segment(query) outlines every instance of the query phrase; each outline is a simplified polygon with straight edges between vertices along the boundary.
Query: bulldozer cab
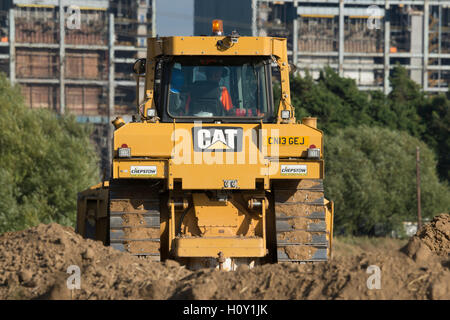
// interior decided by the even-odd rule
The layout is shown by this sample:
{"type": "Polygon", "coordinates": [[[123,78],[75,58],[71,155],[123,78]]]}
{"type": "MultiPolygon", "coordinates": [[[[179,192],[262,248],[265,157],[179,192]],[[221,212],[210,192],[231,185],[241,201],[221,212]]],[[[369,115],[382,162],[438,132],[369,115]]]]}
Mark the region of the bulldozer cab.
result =
{"type": "Polygon", "coordinates": [[[145,122],[190,122],[199,121],[207,123],[262,123],[295,123],[294,113],[290,102],[289,85],[289,66],[287,56],[286,39],[265,37],[241,37],[236,31],[227,36],[213,23],[213,36],[149,38],[147,43],[148,49],[147,58],[137,60],[132,70],[137,74],[137,107],[141,120],[145,122]],[[280,105],[273,106],[272,83],[272,66],[278,66],[280,75],[282,94],[280,105]],[[145,92],[142,100],[139,99],[139,78],[145,78],[145,92]]]}
{"type": "Polygon", "coordinates": [[[201,120],[203,122],[232,122],[241,121],[248,122],[273,121],[273,111],[270,64],[270,60],[262,57],[173,57],[162,63],[161,94],[156,105],[158,112],[161,116],[162,122],[173,122],[174,118],[178,122],[189,122],[201,120]]]}
{"type": "MultiPolygon", "coordinates": [[[[222,121],[227,122],[271,122],[275,121],[272,89],[271,66],[272,59],[270,57],[236,56],[227,57],[219,56],[204,57],[200,56],[168,56],[157,59],[156,64],[155,82],[158,84],[154,93],[155,108],[162,122],[191,122],[195,121],[210,122],[222,121]]],[[[133,68],[134,72],[138,74],[144,70],[146,60],[138,60],[133,68]]]]}

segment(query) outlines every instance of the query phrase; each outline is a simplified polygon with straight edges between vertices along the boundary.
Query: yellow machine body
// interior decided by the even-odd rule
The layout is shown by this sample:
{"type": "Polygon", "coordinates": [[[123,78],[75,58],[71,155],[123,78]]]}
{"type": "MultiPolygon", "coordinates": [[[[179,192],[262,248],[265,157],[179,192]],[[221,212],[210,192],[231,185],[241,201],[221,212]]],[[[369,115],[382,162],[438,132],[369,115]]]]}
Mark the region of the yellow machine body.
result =
{"type": "Polygon", "coordinates": [[[82,235],[100,240],[135,255],[149,255],[157,260],[174,259],[187,263],[201,259],[216,260],[219,267],[227,260],[257,259],[261,262],[304,261],[326,261],[331,255],[333,220],[333,204],[324,198],[320,183],[324,177],[323,144],[323,133],[315,127],[315,119],[296,120],[289,90],[289,68],[285,39],[266,37],[240,37],[235,41],[228,36],[176,37],[149,38],[145,70],[145,84],[144,100],[138,103],[139,121],[124,124],[116,119],[113,143],[113,156],[110,184],[101,184],[79,194],[77,229],[82,235]],[[249,121],[202,123],[194,122],[162,121],[157,112],[151,113],[150,109],[158,109],[155,97],[158,60],[163,58],[181,56],[267,57],[278,67],[281,87],[281,99],[273,122],[249,121]],[[211,145],[200,151],[196,148],[194,135],[201,133],[210,139],[211,145]],[[238,148],[224,140],[228,129],[240,143],[238,148]],[[319,155],[313,159],[307,156],[311,146],[319,150],[319,155]],[[220,130],[220,142],[212,143],[214,130],[220,130]],[[126,157],[120,157],[119,148],[127,147],[130,154],[126,157]],[[282,117],[282,111],[289,111],[289,117],[282,117]],[[152,212],[155,202],[159,209],[152,212]]]}

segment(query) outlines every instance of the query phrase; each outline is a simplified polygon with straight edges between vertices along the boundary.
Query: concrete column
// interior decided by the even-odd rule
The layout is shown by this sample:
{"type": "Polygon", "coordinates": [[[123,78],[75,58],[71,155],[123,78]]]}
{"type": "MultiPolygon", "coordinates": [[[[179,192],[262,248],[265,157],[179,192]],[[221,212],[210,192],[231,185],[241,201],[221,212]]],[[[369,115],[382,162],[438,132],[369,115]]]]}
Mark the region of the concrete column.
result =
{"type": "MultiPolygon", "coordinates": [[[[112,135],[113,133],[111,121],[114,114],[114,98],[115,94],[114,81],[115,74],[114,55],[114,47],[115,43],[114,30],[114,15],[110,13],[109,18],[109,30],[108,53],[108,67],[109,72],[108,77],[108,108],[107,117],[108,137],[107,141],[108,149],[108,163],[111,164],[112,162],[112,147],[112,135]]],[[[111,168],[107,171],[111,174],[111,168]]]]}
{"type": "Polygon", "coordinates": [[[257,0],[251,0],[252,12],[252,36],[258,36],[257,23],[257,15],[258,7],[257,0]]]}
{"type": "Polygon", "coordinates": [[[152,23],[152,37],[156,37],[156,4],[156,0],[151,0],[152,2],[152,11],[151,15],[152,23]]]}
{"type": "Polygon", "coordinates": [[[295,65],[297,65],[298,61],[298,19],[297,8],[298,2],[296,1],[293,2],[295,17],[293,21],[293,50],[292,63],[295,65]]]}
{"type": "Polygon", "coordinates": [[[385,17],[384,30],[384,93],[387,94],[389,93],[389,89],[390,85],[389,81],[390,61],[390,8],[389,1],[385,1],[385,14],[384,19],[385,17]]]}
{"type": "MultiPolygon", "coordinates": [[[[424,42],[425,38],[424,17],[424,12],[420,11],[415,11],[410,14],[411,20],[410,53],[415,54],[423,54],[425,46],[424,42]]],[[[410,73],[411,79],[415,81],[418,84],[424,86],[424,63],[425,57],[411,57],[410,62],[411,66],[418,67],[420,68],[416,69],[411,69],[410,73]]]]}
{"type": "Polygon", "coordinates": [[[345,32],[344,25],[344,0],[339,0],[339,32],[338,61],[339,75],[342,77],[344,74],[344,70],[343,66],[344,62],[344,40],[345,42],[344,33],[345,32]]]}
{"type": "MultiPolygon", "coordinates": [[[[438,23],[438,50],[439,56],[442,52],[442,11],[442,7],[440,4],[439,8],[438,23]]],[[[441,85],[441,70],[439,70],[438,73],[438,82],[439,88],[441,85]]],[[[438,65],[441,66],[441,58],[439,58],[438,61],[438,65]]]]}
{"type": "Polygon", "coordinates": [[[428,88],[428,70],[427,72],[428,66],[429,44],[429,1],[425,0],[424,3],[423,25],[423,66],[422,73],[423,81],[422,79],[423,85],[423,89],[426,91],[428,88]]]}
{"type": "Polygon", "coordinates": [[[9,44],[9,76],[11,84],[14,84],[16,80],[15,50],[15,24],[14,9],[10,8],[12,9],[9,9],[9,40],[8,38],[9,44]]]}
{"type": "Polygon", "coordinates": [[[60,114],[65,114],[65,10],[63,0],[59,0],[59,32],[60,36],[59,51],[59,63],[60,71],[59,75],[60,95],[59,94],[60,102],[60,114]]]}
{"type": "Polygon", "coordinates": [[[109,88],[108,93],[108,103],[109,117],[113,116],[114,110],[114,75],[115,71],[114,58],[114,39],[114,15],[110,13],[109,18],[109,31],[108,52],[109,56],[108,61],[109,67],[108,84],[109,88]]]}

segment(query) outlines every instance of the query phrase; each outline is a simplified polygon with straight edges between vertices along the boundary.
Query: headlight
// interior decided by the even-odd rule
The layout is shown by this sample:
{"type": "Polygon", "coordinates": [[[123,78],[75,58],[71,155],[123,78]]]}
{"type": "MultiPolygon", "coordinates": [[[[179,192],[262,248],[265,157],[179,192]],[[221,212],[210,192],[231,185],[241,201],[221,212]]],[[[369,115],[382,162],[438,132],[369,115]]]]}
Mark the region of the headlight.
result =
{"type": "Polygon", "coordinates": [[[125,144],[124,144],[119,148],[118,149],[118,157],[123,158],[130,158],[131,156],[131,149],[125,144]]]}
{"type": "Polygon", "coordinates": [[[147,117],[150,117],[151,118],[156,116],[156,110],[152,108],[151,109],[147,109],[147,117]]]}
{"type": "Polygon", "coordinates": [[[320,157],[320,148],[316,148],[316,146],[311,144],[307,150],[307,157],[313,159],[319,159],[320,157]]]}
{"type": "Polygon", "coordinates": [[[284,120],[288,120],[290,117],[290,111],[288,110],[285,110],[281,111],[281,118],[284,120]]]}

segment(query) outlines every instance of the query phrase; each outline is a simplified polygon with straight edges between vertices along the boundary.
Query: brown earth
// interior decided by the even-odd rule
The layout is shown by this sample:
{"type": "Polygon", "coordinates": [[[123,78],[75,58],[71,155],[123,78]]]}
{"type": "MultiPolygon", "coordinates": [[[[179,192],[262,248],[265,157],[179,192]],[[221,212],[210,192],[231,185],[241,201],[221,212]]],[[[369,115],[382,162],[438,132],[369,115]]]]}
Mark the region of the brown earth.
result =
{"type": "Polygon", "coordinates": [[[442,214],[426,225],[401,249],[377,247],[353,250],[344,244],[337,244],[333,259],[329,263],[293,265],[263,265],[250,270],[242,268],[235,272],[223,272],[216,270],[205,269],[193,272],[170,260],[164,263],[150,262],[104,246],[99,242],[83,239],[70,228],[56,224],[42,225],[22,231],[0,235],[0,299],[450,299],[450,275],[449,244],[450,232],[449,214],[442,214]],[[66,281],[70,275],[66,271],[70,265],[78,265],[81,271],[81,290],[67,290],[66,281]],[[381,269],[381,289],[368,289],[367,282],[373,283],[371,277],[372,264],[381,269]]]}
{"type": "Polygon", "coordinates": [[[445,258],[449,256],[450,250],[450,215],[446,214],[442,214],[437,216],[428,224],[421,228],[410,240],[406,247],[403,249],[405,253],[416,261],[426,260],[434,254],[445,258]]]}

